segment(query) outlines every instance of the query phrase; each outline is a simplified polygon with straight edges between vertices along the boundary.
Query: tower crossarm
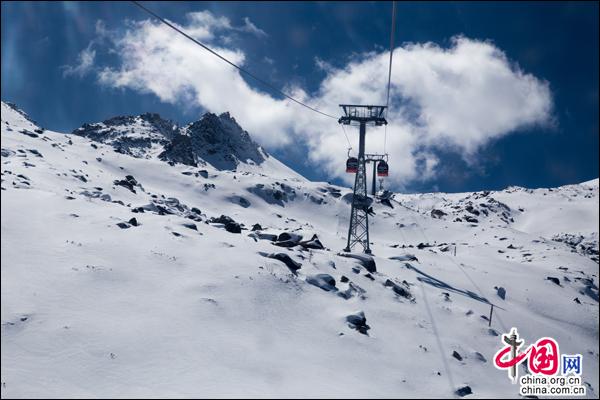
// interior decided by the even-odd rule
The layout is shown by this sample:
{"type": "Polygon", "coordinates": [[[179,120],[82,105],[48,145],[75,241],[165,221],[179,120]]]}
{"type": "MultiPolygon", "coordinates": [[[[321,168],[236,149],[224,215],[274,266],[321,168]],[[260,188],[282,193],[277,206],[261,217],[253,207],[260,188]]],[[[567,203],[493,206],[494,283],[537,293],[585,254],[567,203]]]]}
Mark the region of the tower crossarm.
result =
{"type": "Polygon", "coordinates": [[[377,126],[386,125],[387,121],[384,117],[384,113],[386,106],[372,105],[359,105],[341,104],[340,106],[344,112],[344,114],[338,121],[340,124],[349,125],[353,123],[359,124],[363,123],[368,124],[373,124],[377,126]]]}

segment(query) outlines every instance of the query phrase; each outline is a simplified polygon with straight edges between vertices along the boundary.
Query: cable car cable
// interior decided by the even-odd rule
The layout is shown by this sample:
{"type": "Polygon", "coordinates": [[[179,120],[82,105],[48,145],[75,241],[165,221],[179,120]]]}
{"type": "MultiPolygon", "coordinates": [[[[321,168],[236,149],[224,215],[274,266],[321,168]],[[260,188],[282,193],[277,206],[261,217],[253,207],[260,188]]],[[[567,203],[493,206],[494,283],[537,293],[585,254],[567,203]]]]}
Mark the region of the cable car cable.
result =
{"type": "MultiPolygon", "coordinates": [[[[455,260],[449,254],[443,253],[450,262],[459,268],[471,283],[478,293],[481,298],[485,299],[491,306],[492,304],[483,294],[483,292],[480,287],[475,281],[467,272],[464,268],[463,269],[464,264],[459,263],[455,260]]],[[[414,215],[408,214],[412,220],[414,225],[418,227],[426,243],[431,243],[424,230],[420,225],[414,215]]],[[[420,211],[412,209],[406,206],[392,196],[392,200],[408,210],[416,213],[421,215],[420,211]]],[[[503,321],[499,313],[496,313],[496,318],[499,323],[506,333],[508,330],[506,325],[503,321]]],[[[493,307],[508,311],[503,308],[493,304],[493,307]]]]}
{"type": "Polygon", "coordinates": [[[349,146],[349,150],[353,149],[352,148],[351,142],[350,142],[346,131],[345,130],[344,124],[340,124],[340,125],[342,128],[343,132],[345,136],[349,146]]]}
{"type": "MultiPolygon", "coordinates": [[[[392,19],[391,23],[390,44],[390,55],[389,59],[388,80],[387,88],[386,113],[385,117],[387,121],[389,109],[390,88],[391,84],[391,80],[392,62],[394,46],[395,31],[396,9],[396,2],[392,0],[392,19]]],[[[387,123],[384,129],[384,154],[386,154],[387,136],[387,123]]]]}
{"type": "Polygon", "coordinates": [[[168,26],[196,44],[200,46],[225,62],[259,82],[292,101],[310,110],[330,118],[337,120],[338,118],[330,114],[323,112],[296,99],[284,92],[280,89],[259,77],[245,69],[237,65],[210,48],[175,26],[154,12],[144,6],[137,1],[133,0],[131,2],[143,10],[157,19],[164,24],[168,26]]]}

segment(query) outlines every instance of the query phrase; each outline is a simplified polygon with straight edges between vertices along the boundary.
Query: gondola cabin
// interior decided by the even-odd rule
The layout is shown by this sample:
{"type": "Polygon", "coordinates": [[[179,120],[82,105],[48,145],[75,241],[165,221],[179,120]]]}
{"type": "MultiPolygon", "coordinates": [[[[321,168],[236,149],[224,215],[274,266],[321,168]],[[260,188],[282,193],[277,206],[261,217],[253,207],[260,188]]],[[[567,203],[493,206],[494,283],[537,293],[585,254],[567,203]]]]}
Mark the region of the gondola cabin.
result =
{"type": "Polygon", "coordinates": [[[358,159],[354,157],[349,157],[346,164],[346,172],[349,173],[356,173],[358,170],[358,159]]]}
{"type": "Polygon", "coordinates": [[[384,161],[382,160],[378,162],[377,169],[377,176],[383,177],[387,177],[388,175],[388,164],[384,161]]]}

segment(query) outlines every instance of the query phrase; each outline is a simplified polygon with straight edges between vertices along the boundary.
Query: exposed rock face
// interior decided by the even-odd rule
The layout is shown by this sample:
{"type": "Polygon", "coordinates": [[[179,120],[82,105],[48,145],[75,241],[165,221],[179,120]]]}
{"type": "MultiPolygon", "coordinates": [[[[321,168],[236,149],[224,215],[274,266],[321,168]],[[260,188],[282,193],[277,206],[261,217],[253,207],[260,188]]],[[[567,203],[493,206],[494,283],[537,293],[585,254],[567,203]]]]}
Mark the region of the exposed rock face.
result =
{"type": "Polygon", "coordinates": [[[320,288],[325,291],[337,291],[335,279],[331,275],[327,274],[317,274],[315,275],[311,275],[306,278],[306,282],[310,284],[320,288]]]}
{"type": "Polygon", "coordinates": [[[118,116],[99,123],[87,123],[71,133],[87,137],[95,141],[111,145],[116,151],[140,158],[149,158],[160,152],[159,157],[163,161],[194,166],[207,162],[220,170],[235,170],[239,163],[260,164],[268,157],[267,153],[256,143],[251,138],[248,132],[243,129],[228,112],[218,115],[207,113],[199,120],[181,128],[171,121],[162,118],[156,113],[148,113],[137,116],[118,116]]]}
{"type": "Polygon", "coordinates": [[[598,233],[593,233],[586,235],[579,234],[561,233],[562,234],[557,234],[552,237],[553,241],[564,243],[570,247],[576,252],[583,255],[588,256],[598,264],[599,260],[598,233]]]}
{"type": "Polygon", "coordinates": [[[216,223],[220,223],[224,225],[225,230],[232,233],[241,233],[242,228],[240,224],[236,222],[230,217],[225,215],[222,215],[218,218],[211,218],[210,222],[216,223]]]}
{"type": "Polygon", "coordinates": [[[438,218],[438,219],[443,217],[444,216],[448,214],[446,213],[441,210],[436,209],[432,209],[430,214],[432,218],[438,218]]]}
{"type": "Polygon", "coordinates": [[[188,136],[178,134],[173,138],[171,142],[164,146],[164,151],[159,156],[160,159],[164,161],[170,161],[175,163],[179,163],[192,166],[197,166],[196,158],[193,152],[190,137],[188,136]]]}
{"type": "Polygon", "coordinates": [[[141,158],[145,158],[150,157],[149,151],[151,150],[154,144],[164,146],[168,144],[179,132],[178,126],[171,121],[163,119],[156,113],[147,113],[137,116],[118,116],[104,121],[100,123],[85,124],[71,133],[87,137],[97,142],[108,144],[114,147],[116,151],[136,157],[141,158]]]}
{"type": "Polygon", "coordinates": [[[363,311],[358,311],[360,312],[346,316],[346,320],[349,327],[355,329],[361,333],[368,336],[368,331],[370,327],[366,322],[366,317],[363,311]]]}
{"type": "Polygon", "coordinates": [[[206,161],[216,168],[234,170],[240,162],[258,164],[262,163],[267,156],[260,146],[253,141],[247,131],[243,130],[235,120],[228,113],[224,113],[219,116],[208,112],[199,120],[185,127],[185,133],[190,137],[193,155],[206,161]]]}
{"type": "Polygon", "coordinates": [[[259,253],[265,257],[275,259],[280,261],[284,263],[294,275],[297,275],[297,271],[301,268],[301,264],[295,261],[288,255],[284,253],[273,253],[269,254],[265,253],[259,253]]]}
{"type": "Polygon", "coordinates": [[[344,257],[353,258],[359,261],[359,262],[368,272],[373,273],[377,271],[375,261],[372,256],[366,254],[352,253],[341,253],[337,254],[344,257]]]}

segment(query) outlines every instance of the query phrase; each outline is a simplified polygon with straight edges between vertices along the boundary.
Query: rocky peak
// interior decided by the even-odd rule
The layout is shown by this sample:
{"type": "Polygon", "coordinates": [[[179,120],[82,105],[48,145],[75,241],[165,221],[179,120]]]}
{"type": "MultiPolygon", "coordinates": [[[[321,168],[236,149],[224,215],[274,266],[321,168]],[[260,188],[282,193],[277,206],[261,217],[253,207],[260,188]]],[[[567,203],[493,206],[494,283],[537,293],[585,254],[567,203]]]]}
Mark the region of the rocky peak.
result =
{"type": "Polygon", "coordinates": [[[231,115],[227,112],[218,116],[212,113],[207,113],[199,120],[190,124],[185,128],[185,132],[190,138],[193,153],[197,158],[201,158],[220,169],[235,169],[240,162],[260,164],[266,159],[267,155],[261,147],[251,139],[249,133],[242,128],[231,115]]]}
{"type": "Polygon", "coordinates": [[[117,116],[98,123],[86,123],[71,133],[87,137],[95,141],[111,145],[119,152],[134,156],[147,158],[157,155],[165,161],[193,165],[206,161],[216,168],[234,170],[239,163],[260,164],[268,157],[267,153],[260,147],[229,113],[225,112],[219,115],[207,113],[200,119],[180,129],[173,121],[164,119],[158,113],[146,113],[135,116],[117,116]]]}
{"type": "Polygon", "coordinates": [[[101,123],[85,124],[79,129],[74,131],[74,133],[81,132],[83,128],[99,131],[102,133],[111,133],[118,132],[122,134],[137,130],[137,133],[142,133],[142,131],[149,134],[157,133],[169,139],[179,133],[179,127],[173,121],[164,119],[157,113],[146,113],[135,116],[130,115],[126,116],[118,116],[105,120],[101,123]]]}
{"type": "Polygon", "coordinates": [[[146,113],[136,116],[118,116],[105,120],[100,123],[86,123],[81,127],[71,132],[74,134],[87,137],[95,141],[112,145],[117,151],[137,157],[150,157],[149,151],[155,145],[159,145],[163,146],[167,144],[176,136],[180,134],[178,126],[172,121],[163,119],[159,114],[153,113],[146,113]]]}

